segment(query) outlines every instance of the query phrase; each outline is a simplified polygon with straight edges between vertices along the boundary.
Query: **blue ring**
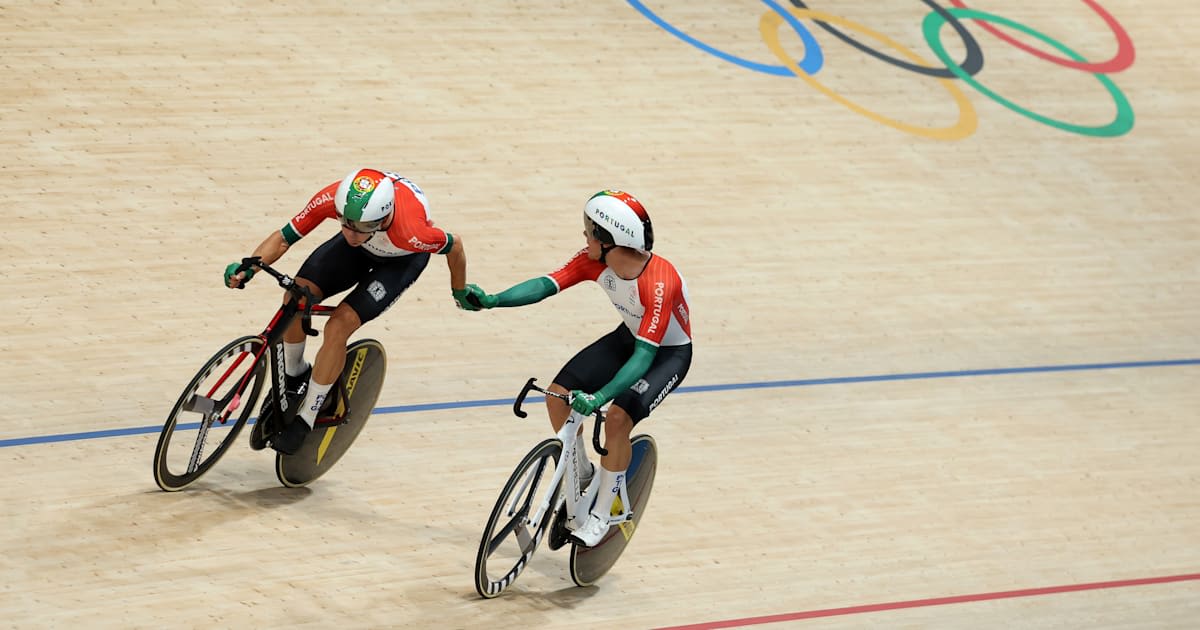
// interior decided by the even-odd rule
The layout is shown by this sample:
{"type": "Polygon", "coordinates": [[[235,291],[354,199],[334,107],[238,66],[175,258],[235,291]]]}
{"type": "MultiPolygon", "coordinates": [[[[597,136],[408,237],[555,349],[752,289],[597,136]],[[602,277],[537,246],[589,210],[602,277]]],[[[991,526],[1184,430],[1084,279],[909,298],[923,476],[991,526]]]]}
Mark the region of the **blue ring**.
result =
{"type": "MultiPolygon", "coordinates": [[[[785,66],[760,63],[741,58],[713,47],[685,33],[667,22],[652,12],[639,0],[627,0],[630,5],[663,29],[680,39],[711,55],[751,70],[778,76],[794,76],[793,72],[785,66]]],[[[809,75],[815,75],[823,67],[823,54],[819,44],[808,30],[795,17],[772,0],[761,0],[789,23],[802,40],[805,50],[805,56],[797,65],[809,75]]]]}

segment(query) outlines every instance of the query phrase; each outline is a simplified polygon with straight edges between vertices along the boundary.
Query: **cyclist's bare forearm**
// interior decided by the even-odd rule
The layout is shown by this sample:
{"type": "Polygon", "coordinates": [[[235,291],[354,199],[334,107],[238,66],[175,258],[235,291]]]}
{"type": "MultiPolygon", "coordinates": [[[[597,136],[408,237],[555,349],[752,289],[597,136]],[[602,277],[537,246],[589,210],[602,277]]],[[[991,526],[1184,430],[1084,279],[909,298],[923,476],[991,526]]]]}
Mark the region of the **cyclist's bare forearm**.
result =
{"type": "Polygon", "coordinates": [[[275,231],[270,234],[254,251],[252,256],[260,257],[265,264],[272,264],[277,260],[290,248],[289,244],[285,241],[281,232],[275,231]]]}
{"type": "Polygon", "coordinates": [[[461,290],[466,288],[466,271],[467,261],[462,239],[460,235],[454,235],[451,249],[445,254],[448,267],[450,274],[451,290],[461,290]]]}

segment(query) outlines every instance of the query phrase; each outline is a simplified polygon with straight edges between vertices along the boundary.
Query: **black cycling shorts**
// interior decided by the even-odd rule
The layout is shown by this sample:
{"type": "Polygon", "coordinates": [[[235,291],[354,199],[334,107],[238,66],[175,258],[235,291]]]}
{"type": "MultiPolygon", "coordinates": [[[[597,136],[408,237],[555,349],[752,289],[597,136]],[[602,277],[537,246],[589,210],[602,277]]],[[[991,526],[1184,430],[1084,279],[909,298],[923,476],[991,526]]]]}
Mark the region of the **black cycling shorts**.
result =
{"type": "Polygon", "coordinates": [[[296,277],[313,282],[327,298],[355,287],[342,301],[355,311],[363,324],[376,318],[402,295],[416,280],[428,264],[430,253],[419,253],[393,258],[382,258],[371,255],[361,248],[349,245],[339,232],[319,247],[305,260],[296,277]]]}
{"type": "MultiPolygon", "coordinates": [[[[622,324],[614,330],[577,353],[559,372],[553,382],[569,391],[578,389],[592,394],[608,383],[633,354],[635,347],[635,338],[626,325],[622,324]]],[[[648,416],[686,377],[692,358],[692,344],[660,347],[645,375],[614,398],[613,403],[628,413],[635,424],[648,416]]]]}

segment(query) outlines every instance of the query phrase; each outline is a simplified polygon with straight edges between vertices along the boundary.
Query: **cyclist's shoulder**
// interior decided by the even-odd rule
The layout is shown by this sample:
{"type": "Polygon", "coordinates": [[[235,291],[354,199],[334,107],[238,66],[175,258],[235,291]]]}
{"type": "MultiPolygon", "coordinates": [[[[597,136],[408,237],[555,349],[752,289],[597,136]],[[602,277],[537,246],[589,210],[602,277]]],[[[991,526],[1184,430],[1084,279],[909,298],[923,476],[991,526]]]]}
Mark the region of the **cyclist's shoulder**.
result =
{"type": "Polygon", "coordinates": [[[683,283],[683,275],[675,265],[668,259],[658,254],[652,254],[641,276],[648,280],[659,281],[666,281],[671,280],[683,283]]]}

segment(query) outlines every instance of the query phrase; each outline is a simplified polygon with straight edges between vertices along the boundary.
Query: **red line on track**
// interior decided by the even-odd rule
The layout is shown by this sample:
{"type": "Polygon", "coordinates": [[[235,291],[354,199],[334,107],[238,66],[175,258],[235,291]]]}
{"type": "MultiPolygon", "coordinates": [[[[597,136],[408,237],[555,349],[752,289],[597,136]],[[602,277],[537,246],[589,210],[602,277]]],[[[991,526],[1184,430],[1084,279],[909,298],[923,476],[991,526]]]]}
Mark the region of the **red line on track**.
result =
{"type": "Polygon", "coordinates": [[[1083,591],[1200,580],[1200,573],[1067,585],[914,600],[837,608],[726,620],[663,628],[658,630],[707,630],[739,627],[825,617],[849,615],[883,611],[1025,597],[1083,591]]]}

